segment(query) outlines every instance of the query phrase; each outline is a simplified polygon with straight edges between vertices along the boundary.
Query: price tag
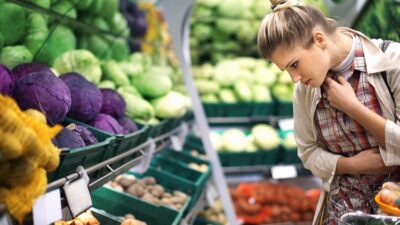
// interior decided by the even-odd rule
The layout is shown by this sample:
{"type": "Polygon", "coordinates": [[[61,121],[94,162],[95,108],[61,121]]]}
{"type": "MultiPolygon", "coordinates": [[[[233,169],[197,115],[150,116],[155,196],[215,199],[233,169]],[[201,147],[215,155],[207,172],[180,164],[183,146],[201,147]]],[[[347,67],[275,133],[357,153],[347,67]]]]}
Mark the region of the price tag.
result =
{"type": "Polygon", "coordinates": [[[73,217],[75,217],[82,213],[88,209],[92,206],[92,202],[89,190],[88,189],[88,183],[85,178],[81,178],[73,182],[65,184],[63,188],[66,196],[67,201],[73,217]]]}
{"type": "Polygon", "coordinates": [[[273,166],[271,169],[271,171],[273,179],[278,179],[293,178],[297,177],[297,171],[294,165],[284,165],[280,166],[273,166]]]}
{"type": "Polygon", "coordinates": [[[46,193],[37,199],[33,207],[33,216],[34,224],[37,225],[46,225],[51,224],[56,221],[62,219],[61,198],[59,189],[57,189],[50,192],[46,193]]]}
{"type": "Polygon", "coordinates": [[[291,119],[283,119],[279,120],[278,124],[279,128],[283,131],[287,131],[294,130],[294,122],[293,118],[289,118],[291,119]]]}
{"type": "Polygon", "coordinates": [[[0,215],[0,225],[12,225],[12,223],[10,218],[7,213],[4,213],[4,215],[0,215]]]}
{"type": "Polygon", "coordinates": [[[149,166],[153,156],[156,149],[156,145],[153,139],[151,139],[149,140],[150,144],[146,147],[145,154],[141,160],[139,164],[130,169],[131,172],[143,174],[147,170],[149,166]]]}
{"type": "Polygon", "coordinates": [[[176,151],[181,151],[182,149],[182,144],[180,138],[177,136],[174,135],[170,137],[171,142],[173,149],[178,150],[176,151]]]}
{"type": "Polygon", "coordinates": [[[206,198],[209,206],[214,206],[216,200],[218,196],[218,193],[215,187],[213,187],[215,186],[211,184],[209,185],[208,185],[206,194],[206,198]]]}

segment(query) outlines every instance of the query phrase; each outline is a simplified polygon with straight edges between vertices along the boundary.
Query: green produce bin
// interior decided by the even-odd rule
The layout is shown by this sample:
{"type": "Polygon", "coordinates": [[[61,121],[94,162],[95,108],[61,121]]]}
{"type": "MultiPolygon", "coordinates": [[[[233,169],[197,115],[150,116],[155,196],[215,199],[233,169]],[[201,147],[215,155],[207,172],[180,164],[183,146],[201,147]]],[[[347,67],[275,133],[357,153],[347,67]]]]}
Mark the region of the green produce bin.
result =
{"type": "Polygon", "coordinates": [[[91,212],[94,217],[101,223],[99,224],[110,225],[121,225],[122,221],[122,219],[113,215],[110,214],[103,210],[100,210],[95,208],[91,208],[91,212]]]}
{"type": "Polygon", "coordinates": [[[186,188],[182,191],[186,193],[191,196],[192,200],[190,203],[189,208],[191,208],[194,206],[201,195],[202,191],[204,190],[210,174],[202,173],[198,171],[185,166],[181,165],[175,161],[162,158],[154,158],[151,162],[150,167],[169,179],[177,181],[180,185],[184,185],[186,188]]]}
{"type": "Polygon", "coordinates": [[[189,133],[186,137],[185,141],[183,145],[183,149],[188,151],[192,150],[196,150],[202,153],[204,153],[205,152],[201,139],[196,136],[192,133],[189,133]]]}
{"type": "Polygon", "coordinates": [[[273,115],[273,102],[255,102],[253,103],[203,103],[203,104],[207,117],[242,117],[263,116],[273,115]]]}
{"type": "MultiPolygon", "coordinates": [[[[53,172],[48,173],[48,183],[58,179],[66,176],[76,171],[78,166],[82,166],[86,168],[90,167],[102,162],[107,159],[110,153],[116,144],[115,137],[106,133],[98,131],[98,130],[91,127],[86,126],[96,137],[98,139],[98,143],[91,145],[79,148],[67,149],[61,149],[60,158],[60,162],[58,168],[53,172]]],[[[99,178],[102,175],[98,172],[90,174],[90,178],[93,179],[99,178]]]]}
{"type": "Polygon", "coordinates": [[[287,102],[276,100],[276,103],[274,109],[274,114],[278,116],[293,117],[293,103],[291,102],[287,102]]]}
{"type": "Polygon", "coordinates": [[[209,178],[211,175],[211,164],[209,161],[200,159],[185,152],[180,152],[170,149],[166,149],[156,155],[156,158],[160,158],[177,163],[182,166],[186,168],[193,169],[189,167],[188,163],[204,164],[208,166],[208,170],[205,172],[197,171],[204,174],[199,179],[206,183],[209,178]]]}
{"type": "Polygon", "coordinates": [[[279,149],[275,149],[268,151],[260,150],[253,152],[220,152],[218,153],[221,163],[223,167],[249,166],[260,165],[270,165],[278,163],[280,151],[279,149]]]}
{"type": "MultiPolygon", "coordinates": [[[[66,118],[65,121],[69,123],[73,123],[88,127],[97,132],[109,135],[114,137],[114,145],[112,149],[110,149],[107,159],[121,154],[140,145],[144,143],[148,140],[148,131],[149,127],[145,126],[141,127],[138,131],[128,134],[124,135],[120,134],[112,134],[94,127],[72,119],[70,118],[66,118]]],[[[133,154],[128,157],[126,157],[115,163],[111,165],[113,168],[117,168],[130,160],[134,159],[139,155],[133,154]]],[[[102,174],[107,173],[103,171],[102,174]]]]}
{"type": "Polygon", "coordinates": [[[200,217],[196,218],[196,219],[193,225],[223,225],[218,223],[217,223],[213,221],[211,221],[201,217],[200,217]]]}
{"type": "Polygon", "coordinates": [[[291,164],[302,163],[301,159],[298,157],[297,152],[297,148],[294,148],[290,149],[282,147],[282,163],[289,164],[291,164]]]}
{"type": "MultiPolygon", "coordinates": [[[[106,187],[102,187],[91,193],[92,200],[94,208],[100,209],[105,211],[108,213],[118,217],[122,217],[129,213],[134,215],[138,219],[145,222],[150,225],[178,225],[181,219],[183,214],[183,210],[179,211],[174,210],[170,208],[163,206],[157,206],[149,203],[130,195],[126,193],[116,191],[106,187]]],[[[113,225],[114,223],[110,224],[113,225]]]]}

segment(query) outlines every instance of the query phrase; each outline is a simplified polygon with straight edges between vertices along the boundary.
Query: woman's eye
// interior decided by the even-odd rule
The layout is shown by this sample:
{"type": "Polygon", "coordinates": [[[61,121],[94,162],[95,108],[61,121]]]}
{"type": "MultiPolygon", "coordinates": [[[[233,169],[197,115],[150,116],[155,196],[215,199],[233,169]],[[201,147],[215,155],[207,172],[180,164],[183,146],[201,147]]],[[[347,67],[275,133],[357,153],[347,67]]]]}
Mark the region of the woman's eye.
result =
{"type": "Polygon", "coordinates": [[[291,67],[295,69],[295,67],[296,69],[298,65],[298,61],[294,62],[292,65],[291,63],[291,67]]]}

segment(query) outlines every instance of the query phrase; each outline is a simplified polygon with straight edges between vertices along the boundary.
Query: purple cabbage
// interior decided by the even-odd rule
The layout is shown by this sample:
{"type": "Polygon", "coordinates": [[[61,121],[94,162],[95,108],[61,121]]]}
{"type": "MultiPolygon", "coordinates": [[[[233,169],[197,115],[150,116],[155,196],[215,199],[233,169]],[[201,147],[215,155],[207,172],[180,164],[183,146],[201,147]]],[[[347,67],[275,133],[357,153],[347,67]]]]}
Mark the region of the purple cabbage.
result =
{"type": "Polygon", "coordinates": [[[122,118],[125,114],[126,108],[126,104],[123,98],[120,94],[113,90],[112,89],[104,88],[105,89],[100,89],[100,90],[102,94],[102,100],[103,100],[101,108],[100,113],[111,115],[113,117],[117,119],[122,118]]]}
{"type": "Polygon", "coordinates": [[[84,147],[85,145],[84,141],[78,134],[67,128],[63,128],[52,141],[55,146],[59,148],[75,148],[84,147]]]}
{"type": "Polygon", "coordinates": [[[10,96],[12,95],[12,92],[14,88],[15,82],[11,73],[11,72],[5,65],[1,64],[0,64],[0,94],[2,94],[10,96]]]}
{"type": "Polygon", "coordinates": [[[102,113],[98,114],[97,115],[93,121],[92,120],[91,125],[101,130],[114,134],[123,134],[123,128],[112,116],[105,114],[100,114],[102,113]]]}
{"type": "Polygon", "coordinates": [[[123,127],[124,134],[127,134],[132,133],[138,130],[138,126],[130,119],[126,117],[123,117],[117,120],[119,124],[123,127]]]}
{"type": "Polygon", "coordinates": [[[48,72],[52,73],[52,72],[48,66],[38,63],[24,63],[18,65],[12,69],[12,73],[15,80],[16,81],[22,77],[26,75],[28,75],[35,72],[48,72]]]}
{"type": "Polygon", "coordinates": [[[14,98],[23,110],[32,108],[40,111],[44,113],[49,124],[61,123],[64,119],[71,107],[71,94],[68,86],[51,72],[47,71],[42,72],[34,72],[28,75],[26,75],[17,80],[13,94],[14,98]]]}
{"type": "Polygon", "coordinates": [[[98,141],[97,139],[91,131],[87,128],[83,126],[72,123],[67,126],[67,128],[71,130],[80,136],[83,140],[85,144],[85,146],[92,145],[98,143],[98,141]]]}
{"type": "Polygon", "coordinates": [[[102,95],[99,89],[92,83],[83,78],[80,74],[75,73],[73,74],[71,73],[60,76],[60,79],[63,80],[68,87],[71,93],[72,102],[70,112],[69,110],[68,116],[79,121],[86,122],[91,122],[100,111],[102,102],[102,95]]]}

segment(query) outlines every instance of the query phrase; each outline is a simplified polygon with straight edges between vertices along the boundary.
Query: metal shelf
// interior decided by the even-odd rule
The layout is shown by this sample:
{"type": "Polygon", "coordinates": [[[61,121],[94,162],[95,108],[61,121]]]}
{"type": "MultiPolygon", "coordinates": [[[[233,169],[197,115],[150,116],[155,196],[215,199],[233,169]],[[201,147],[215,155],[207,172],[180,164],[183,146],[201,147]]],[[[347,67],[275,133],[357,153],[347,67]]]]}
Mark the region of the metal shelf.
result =
{"type": "MultiPolygon", "coordinates": [[[[207,204],[206,193],[206,189],[205,187],[197,202],[193,207],[186,217],[181,220],[180,225],[192,225],[195,221],[199,213],[204,209],[207,204]]],[[[207,186],[208,185],[204,186],[207,187],[207,186]]]]}
{"type": "Polygon", "coordinates": [[[265,177],[271,177],[272,179],[272,168],[276,166],[279,166],[292,165],[296,168],[297,176],[310,176],[311,172],[308,170],[304,168],[302,164],[276,164],[274,165],[265,165],[245,166],[225,167],[223,168],[225,175],[230,176],[237,175],[241,176],[248,175],[261,175],[265,177]]]}
{"type": "MultiPolygon", "coordinates": [[[[149,155],[149,148],[153,143],[156,145],[155,149],[154,154],[164,149],[171,144],[170,137],[180,132],[182,128],[178,127],[173,130],[155,138],[151,139],[140,145],[121,154],[108,159],[100,163],[85,169],[86,173],[89,174],[93,173],[102,169],[107,169],[109,172],[105,175],[95,180],[91,181],[88,186],[90,191],[92,191],[99,187],[103,185],[117,176],[127,171],[136,165],[141,164],[142,159],[149,155]],[[127,162],[115,169],[111,167],[111,163],[112,164],[122,159],[137,153],[141,155],[127,162]]],[[[77,180],[84,174],[76,172],[67,176],[54,181],[47,185],[47,192],[62,187],[65,183],[77,180]]]]}
{"type": "Polygon", "coordinates": [[[217,125],[232,124],[255,123],[264,123],[266,122],[272,125],[276,125],[280,121],[279,120],[291,118],[293,117],[288,116],[278,116],[273,115],[269,116],[249,117],[209,117],[208,119],[208,123],[213,126],[217,125]]]}

